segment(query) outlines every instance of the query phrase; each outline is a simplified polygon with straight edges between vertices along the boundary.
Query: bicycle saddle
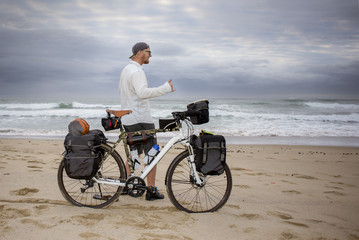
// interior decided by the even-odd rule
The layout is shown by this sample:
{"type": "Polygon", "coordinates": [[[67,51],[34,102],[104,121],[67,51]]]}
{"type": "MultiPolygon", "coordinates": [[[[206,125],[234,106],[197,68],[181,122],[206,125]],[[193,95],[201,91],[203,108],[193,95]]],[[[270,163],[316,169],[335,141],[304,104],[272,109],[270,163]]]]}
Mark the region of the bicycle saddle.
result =
{"type": "Polygon", "coordinates": [[[120,118],[121,117],[128,114],[132,113],[132,110],[114,110],[106,109],[106,112],[120,118]]]}

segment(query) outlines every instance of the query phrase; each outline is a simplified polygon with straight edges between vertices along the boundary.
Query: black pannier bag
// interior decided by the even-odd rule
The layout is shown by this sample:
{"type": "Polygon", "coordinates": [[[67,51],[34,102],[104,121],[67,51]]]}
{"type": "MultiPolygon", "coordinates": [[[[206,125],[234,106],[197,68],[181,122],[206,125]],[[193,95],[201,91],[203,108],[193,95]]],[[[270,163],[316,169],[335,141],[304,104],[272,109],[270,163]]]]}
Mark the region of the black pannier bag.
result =
{"type": "MultiPolygon", "coordinates": [[[[95,130],[89,130],[89,133],[87,134],[97,134],[99,136],[100,140],[100,142],[105,144],[107,143],[107,139],[102,131],[98,129],[93,129],[95,130]]],[[[102,155],[102,158],[105,154],[105,150],[102,148],[100,148],[100,151],[102,155]]]]}
{"type": "Polygon", "coordinates": [[[209,122],[209,113],[208,108],[209,103],[208,100],[201,100],[197,101],[187,105],[187,110],[190,116],[190,119],[192,123],[196,125],[203,124],[209,122]]]}
{"type": "Polygon", "coordinates": [[[223,173],[226,160],[226,147],[225,138],[220,135],[203,135],[194,140],[195,156],[196,170],[206,175],[219,175],[223,173]]]}
{"type": "Polygon", "coordinates": [[[98,129],[93,129],[95,130],[89,130],[89,133],[87,134],[94,134],[99,136],[101,144],[102,143],[106,143],[107,141],[107,139],[102,131],[98,129]]]}
{"type": "Polygon", "coordinates": [[[75,136],[68,134],[65,139],[64,144],[66,151],[64,158],[64,166],[68,177],[75,179],[91,179],[97,172],[103,156],[103,152],[100,147],[101,143],[107,142],[103,132],[99,130],[91,130],[87,134],[80,136],[75,136]]]}

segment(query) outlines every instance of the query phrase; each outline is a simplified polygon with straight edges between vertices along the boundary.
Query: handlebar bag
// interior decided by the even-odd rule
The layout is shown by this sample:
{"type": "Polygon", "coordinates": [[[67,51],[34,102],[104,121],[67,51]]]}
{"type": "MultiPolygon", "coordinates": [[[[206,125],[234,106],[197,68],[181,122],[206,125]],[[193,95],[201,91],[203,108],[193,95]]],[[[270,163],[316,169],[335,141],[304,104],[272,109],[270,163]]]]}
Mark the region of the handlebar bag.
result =
{"type": "Polygon", "coordinates": [[[209,106],[208,108],[209,103],[208,100],[201,100],[197,101],[187,105],[187,109],[188,111],[193,113],[195,112],[198,114],[191,114],[190,119],[192,123],[196,125],[203,124],[209,122],[209,106]]]}
{"type": "Polygon", "coordinates": [[[91,179],[97,172],[101,163],[103,155],[100,146],[104,140],[100,133],[104,134],[99,130],[93,130],[87,134],[80,136],[76,136],[69,134],[65,137],[64,145],[66,150],[64,158],[64,167],[68,177],[75,179],[91,179]]]}
{"type": "Polygon", "coordinates": [[[194,143],[195,151],[195,156],[196,170],[206,175],[219,175],[223,173],[226,160],[226,147],[225,138],[220,135],[202,135],[196,139],[194,143]]]}

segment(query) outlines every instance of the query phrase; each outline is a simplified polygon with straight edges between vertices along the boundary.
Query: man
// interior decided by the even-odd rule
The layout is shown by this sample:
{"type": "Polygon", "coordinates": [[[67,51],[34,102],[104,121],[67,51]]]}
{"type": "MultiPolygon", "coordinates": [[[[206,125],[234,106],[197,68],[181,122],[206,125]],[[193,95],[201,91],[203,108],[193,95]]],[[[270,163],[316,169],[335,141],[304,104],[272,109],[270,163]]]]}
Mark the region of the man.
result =
{"type": "MultiPolygon", "coordinates": [[[[172,83],[172,79],[160,86],[155,88],[149,88],[145,73],[142,64],[148,64],[150,57],[152,57],[149,45],[143,42],[139,42],[134,45],[132,49],[133,55],[130,57],[131,61],[123,70],[120,77],[119,90],[121,98],[121,106],[123,110],[132,110],[131,114],[125,116],[121,119],[125,129],[127,132],[131,132],[151,129],[155,128],[151,115],[150,108],[149,99],[161,96],[168,93],[175,91],[172,83]]],[[[155,185],[156,167],[147,175],[147,183],[150,188],[146,194],[146,200],[164,199],[163,194],[159,193],[155,185]]],[[[137,148],[139,156],[144,151],[147,155],[147,153],[157,142],[155,137],[154,139],[137,148]]],[[[127,161],[126,164],[127,172],[129,173],[129,167],[127,161]]]]}

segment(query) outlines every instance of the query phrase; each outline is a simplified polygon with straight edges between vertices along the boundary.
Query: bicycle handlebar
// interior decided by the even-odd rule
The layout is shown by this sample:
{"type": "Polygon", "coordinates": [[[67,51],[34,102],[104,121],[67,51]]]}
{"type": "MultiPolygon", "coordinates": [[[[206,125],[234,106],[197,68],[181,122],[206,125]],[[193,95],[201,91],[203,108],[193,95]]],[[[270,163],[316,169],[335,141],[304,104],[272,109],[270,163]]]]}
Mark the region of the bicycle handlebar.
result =
{"type": "Polygon", "coordinates": [[[197,116],[201,115],[202,113],[200,111],[188,110],[189,111],[179,112],[172,112],[173,117],[180,120],[184,120],[186,117],[197,116]]]}

